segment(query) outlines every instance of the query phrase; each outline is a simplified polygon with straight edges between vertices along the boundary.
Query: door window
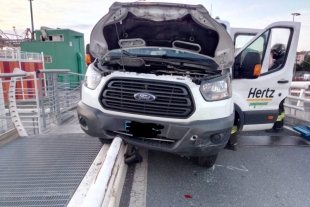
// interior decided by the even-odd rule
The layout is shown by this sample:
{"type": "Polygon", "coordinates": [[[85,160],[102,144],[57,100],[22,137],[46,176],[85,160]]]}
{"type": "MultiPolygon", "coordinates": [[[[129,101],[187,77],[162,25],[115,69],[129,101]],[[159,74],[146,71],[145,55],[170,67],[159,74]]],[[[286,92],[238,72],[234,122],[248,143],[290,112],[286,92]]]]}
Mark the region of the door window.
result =
{"type": "Polygon", "coordinates": [[[251,78],[253,73],[254,68],[258,65],[262,65],[263,60],[266,48],[268,42],[269,30],[265,32],[255,40],[245,49],[240,53],[238,55],[235,59],[234,76],[234,78],[251,78]]]}
{"type": "MultiPolygon", "coordinates": [[[[289,43],[292,32],[291,28],[273,28],[266,31],[249,45],[249,46],[236,56],[235,61],[234,74],[234,78],[252,78],[253,69],[257,65],[261,65],[261,71],[260,76],[275,72],[282,69],[285,64],[287,55],[286,51],[289,46],[289,43]]],[[[238,40],[238,36],[236,39],[236,43],[240,44],[241,40],[238,40]]]]}
{"type": "Polygon", "coordinates": [[[262,71],[262,73],[272,72],[277,71],[283,68],[285,64],[286,60],[287,50],[289,41],[291,34],[291,29],[287,28],[272,28],[270,32],[269,45],[270,49],[268,48],[266,55],[268,59],[268,66],[264,67],[262,71]]]}
{"type": "Polygon", "coordinates": [[[237,52],[248,42],[256,35],[254,34],[236,34],[235,37],[235,53],[237,52]]]}
{"type": "Polygon", "coordinates": [[[266,43],[267,43],[268,38],[269,30],[262,35],[258,38],[241,53],[241,65],[243,64],[244,58],[249,52],[254,53],[258,53],[259,55],[259,60],[261,64],[262,62],[262,61],[265,49],[267,45],[266,43]]]}

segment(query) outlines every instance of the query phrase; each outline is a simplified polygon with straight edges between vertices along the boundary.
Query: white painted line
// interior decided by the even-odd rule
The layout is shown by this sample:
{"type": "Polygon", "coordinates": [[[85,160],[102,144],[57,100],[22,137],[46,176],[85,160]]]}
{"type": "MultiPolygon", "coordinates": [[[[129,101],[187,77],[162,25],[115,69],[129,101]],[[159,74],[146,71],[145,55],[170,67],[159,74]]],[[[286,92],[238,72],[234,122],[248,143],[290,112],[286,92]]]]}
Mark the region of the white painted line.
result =
{"type": "Polygon", "coordinates": [[[94,180],[97,174],[105,159],[108,150],[110,145],[103,145],[103,146],[99,152],[91,166],[83,179],[79,186],[75,192],[68,205],[66,206],[69,207],[78,207],[82,206],[82,204],[90,188],[90,187],[94,180]]]}
{"type": "Polygon", "coordinates": [[[136,164],[133,181],[132,189],[130,194],[130,198],[129,207],[145,207],[146,205],[147,185],[147,178],[148,158],[148,151],[144,149],[139,149],[139,152],[143,158],[143,162],[141,163],[136,164]]]}
{"type": "Polygon", "coordinates": [[[283,126],[284,128],[291,131],[297,133],[295,134],[301,135],[296,131],[292,129],[292,128],[287,126],[283,126]]]}

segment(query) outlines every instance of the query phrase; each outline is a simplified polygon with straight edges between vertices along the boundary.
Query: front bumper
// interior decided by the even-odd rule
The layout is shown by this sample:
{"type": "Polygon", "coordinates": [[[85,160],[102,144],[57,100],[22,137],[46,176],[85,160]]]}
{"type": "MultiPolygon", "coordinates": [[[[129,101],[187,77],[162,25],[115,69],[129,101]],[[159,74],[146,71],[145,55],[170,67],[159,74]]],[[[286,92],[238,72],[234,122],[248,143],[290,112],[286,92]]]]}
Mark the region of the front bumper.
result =
{"type": "Polygon", "coordinates": [[[217,154],[220,150],[224,148],[230,136],[230,134],[234,120],[234,114],[224,118],[209,120],[197,121],[193,121],[189,123],[179,124],[181,123],[171,123],[161,121],[160,118],[156,122],[142,119],[134,119],[129,116],[119,116],[107,114],[95,108],[89,106],[80,101],[77,108],[79,119],[83,118],[83,125],[81,125],[82,130],[87,134],[94,137],[100,137],[108,139],[113,139],[117,134],[126,142],[136,146],[154,150],[164,151],[184,156],[205,156],[217,154]],[[125,128],[125,121],[135,121],[141,123],[151,123],[163,125],[164,127],[161,132],[159,140],[145,139],[117,133],[120,132],[124,132],[125,128]],[[166,142],[165,139],[173,140],[173,142],[166,142]]]}

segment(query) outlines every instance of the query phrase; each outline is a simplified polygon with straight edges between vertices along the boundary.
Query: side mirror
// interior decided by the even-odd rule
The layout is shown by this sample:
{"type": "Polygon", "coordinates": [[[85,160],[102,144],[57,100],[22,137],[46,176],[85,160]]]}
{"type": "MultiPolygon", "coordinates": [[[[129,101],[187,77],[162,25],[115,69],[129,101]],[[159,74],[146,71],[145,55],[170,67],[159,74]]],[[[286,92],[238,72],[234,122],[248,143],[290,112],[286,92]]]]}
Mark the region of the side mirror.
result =
{"type": "Polygon", "coordinates": [[[242,77],[243,78],[250,79],[254,79],[259,77],[261,73],[261,67],[260,58],[260,54],[257,52],[247,52],[239,68],[239,72],[242,77]]]}

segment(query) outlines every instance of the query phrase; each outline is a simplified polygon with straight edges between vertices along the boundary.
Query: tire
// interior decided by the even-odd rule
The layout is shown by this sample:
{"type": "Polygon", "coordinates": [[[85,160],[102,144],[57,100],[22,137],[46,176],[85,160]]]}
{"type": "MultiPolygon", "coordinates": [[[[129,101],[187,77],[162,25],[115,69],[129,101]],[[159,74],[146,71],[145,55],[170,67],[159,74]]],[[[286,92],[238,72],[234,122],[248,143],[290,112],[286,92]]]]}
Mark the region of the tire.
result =
{"type": "Polygon", "coordinates": [[[208,168],[214,167],[213,166],[215,163],[218,156],[218,154],[214,154],[216,155],[207,156],[203,156],[198,158],[198,163],[202,166],[208,168]]]}
{"type": "Polygon", "coordinates": [[[104,144],[111,144],[113,140],[114,139],[112,139],[98,138],[101,143],[104,144]]]}

